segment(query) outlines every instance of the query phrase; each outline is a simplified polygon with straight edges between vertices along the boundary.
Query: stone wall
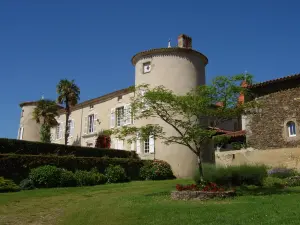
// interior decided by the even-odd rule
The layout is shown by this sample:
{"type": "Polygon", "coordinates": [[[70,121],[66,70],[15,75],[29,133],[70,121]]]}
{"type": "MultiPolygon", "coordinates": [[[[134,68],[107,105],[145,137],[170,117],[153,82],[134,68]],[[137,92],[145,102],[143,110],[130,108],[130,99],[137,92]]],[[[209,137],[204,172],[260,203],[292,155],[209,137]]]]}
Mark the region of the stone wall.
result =
{"type": "Polygon", "coordinates": [[[291,147],[295,147],[300,146],[300,88],[293,88],[269,94],[259,98],[260,106],[260,110],[256,113],[251,116],[246,129],[247,131],[247,139],[248,145],[257,149],[280,148],[291,147]],[[295,122],[296,126],[296,131],[297,135],[294,137],[288,137],[287,123],[290,121],[295,122]]]}
{"type": "Polygon", "coordinates": [[[300,148],[282,148],[278,149],[254,150],[250,149],[232,151],[220,152],[215,153],[216,164],[224,166],[232,165],[253,164],[264,164],[268,166],[274,167],[279,166],[284,166],[290,168],[295,168],[300,170],[300,148]]]}

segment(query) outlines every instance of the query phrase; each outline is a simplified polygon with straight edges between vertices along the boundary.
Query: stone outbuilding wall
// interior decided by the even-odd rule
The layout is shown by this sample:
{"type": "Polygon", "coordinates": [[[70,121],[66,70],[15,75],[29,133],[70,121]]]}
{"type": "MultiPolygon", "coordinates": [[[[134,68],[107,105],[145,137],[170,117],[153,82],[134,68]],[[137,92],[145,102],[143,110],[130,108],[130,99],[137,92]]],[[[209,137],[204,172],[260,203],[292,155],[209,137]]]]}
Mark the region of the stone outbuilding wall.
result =
{"type": "Polygon", "coordinates": [[[283,148],[296,147],[300,145],[300,88],[292,88],[276,92],[257,98],[260,105],[257,113],[252,114],[250,118],[248,118],[247,131],[247,139],[248,145],[254,148],[259,149],[279,148],[283,148]],[[296,126],[296,135],[291,138],[288,134],[288,130],[287,123],[291,121],[294,122],[296,126]]]}

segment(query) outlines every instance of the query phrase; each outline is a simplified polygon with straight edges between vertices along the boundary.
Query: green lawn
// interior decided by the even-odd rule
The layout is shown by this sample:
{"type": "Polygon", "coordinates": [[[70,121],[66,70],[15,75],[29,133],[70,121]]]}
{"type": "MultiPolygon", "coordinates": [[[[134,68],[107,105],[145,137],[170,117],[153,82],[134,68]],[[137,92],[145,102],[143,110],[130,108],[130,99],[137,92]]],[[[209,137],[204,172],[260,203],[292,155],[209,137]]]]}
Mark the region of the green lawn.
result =
{"type": "Polygon", "coordinates": [[[176,183],[186,183],[189,181],[173,181],[158,181],[134,182],[123,184],[116,184],[79,188],[44,189],[14,193],[10,193],[0,194],[0,224],[6,225],[31,224],[38,225],[42,224],[95,225],[136,225],[145,225],[149,224],[158,225],[192,225],[196,224],[225,225],[235,225],[244,224],[250,225],[269,224],[271,225],[300,224],[300,188],[295,188],[289,189],[290,193],[283,193],[274,195],[252,196],[245,196],[224,200],[212,200],[204,202],[196,201],[175,201],[170,199],[170,191],[174,189],[176,183]]]}

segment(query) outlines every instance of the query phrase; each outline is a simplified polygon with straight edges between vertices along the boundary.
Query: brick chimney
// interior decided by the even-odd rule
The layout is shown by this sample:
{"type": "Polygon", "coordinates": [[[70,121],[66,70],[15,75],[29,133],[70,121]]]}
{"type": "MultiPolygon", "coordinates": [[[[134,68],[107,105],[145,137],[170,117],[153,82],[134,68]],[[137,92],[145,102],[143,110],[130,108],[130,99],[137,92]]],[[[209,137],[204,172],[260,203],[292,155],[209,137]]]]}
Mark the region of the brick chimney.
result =
{"type": "MultiPolygon", "coordinates": [[[[240,104],[244,104],[245,100],[245,96],[244,93],[242,93],[239,95],[238,102],[240,104]]],[[[241,87],[246,88],[247,88],[248,85],[246,81],[244,80],[243,82],[242,80],[241,87]]]]}
{"type": "Polygon", "coordinates": [[[183,48],[191,49],[192,47],[192,38],[184,34],[182,34],[178,36],[178,47],[183,48]]]}

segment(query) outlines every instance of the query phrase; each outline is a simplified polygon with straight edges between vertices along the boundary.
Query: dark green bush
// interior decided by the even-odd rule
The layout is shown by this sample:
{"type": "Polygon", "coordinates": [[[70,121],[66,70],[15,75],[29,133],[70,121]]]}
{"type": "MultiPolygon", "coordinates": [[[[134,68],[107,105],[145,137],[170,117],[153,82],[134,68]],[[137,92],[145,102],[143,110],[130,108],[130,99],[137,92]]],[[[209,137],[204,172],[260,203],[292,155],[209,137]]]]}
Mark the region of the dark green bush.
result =
{"type": "Polygon", "coordinates": [[[78,184],[77,183],[74,173],[71,171],[69,171],[65,169],[60,169],[60,179],[59,186],[62,187],[74,187],[78,184]]]}
{"type": "Polygon", "coordinates": [[[4,138],[0,138],[0,153],[2,154],[15,153],[13,154],[36,155],[49,155],[49,154],[61,156],[70,156],[72,155],[78,157],[101,157],[106,156],[112,158],[116,157],[117,158],[138,158],[138,155],[133,151],[106,149],[94,148],[75,146],[69,146],[49,143],[33,142],[21,140],[9,139],[4,138]]]}
{"type": "Polygon", "coordinates": [[[23,190],[30,190],[35,189],[34,183],[31,179],[25,178],[27,179],[22,180],[19,185],[22,191],[23,190]]]}
{"type": "Polygon", "coordinates": [[[233,142],[231,143],[233,150],[239,150],[243,147],[243,143],[241,142],[233,142]]]}
{"type": "Polygon", "coordinates": [[[159,160],[153,160],[155,161],[150,161],[145,163],[145,165],[141,168],[140,173],[141,178],[142,178],[146,180],[158,180],[173,179],[174,177],[171,167],[167,162],[159,160]]]}
{"type": "MultiPolygon", "coordinates": [[[[262,186],[264,180],[267,176],[267,170],[266,166],[262,165],[241,165],[237,166],[219,167],[215,167],[214,165],[204,164],[203,166],[204,180],[208,182],[213,182],[219,185],[232,186],[249,185],[253,185],[262,186]]],[[[194,178],[196,183],[200,178],[198,170],[194,178]]]]}
{"type": "Polygon", "coordinates": [[[272,177],[283,178],[281,179],[291,177],[296,175],[297,173],[294,169],[282,167],[275,167],[277,168],[273,168],[269,170],[268,171],[268,175],[272,177]]]}
{"type": "Polygon", "coordinates": [[[102,174],[101,174],[95,170],[87,171],[83,171],[77,170],[74,175],[76,180],[77,186],[91,186],[95,185],[102,184],[106,183],[106,177],[102,174]]]}
{"type": "Polygon", "coordinates": [[[284,180],[287,182],[287,186],[291,187],[300,186],[300,176],[295,176],[287,178],[284,180]]]}
{"type": "Polygon", "coordinates": [[[15,184],[12,180],[6,179],[5,179],[2,177],[0,177],[0,193],[3,192],[16,192],[20,190],[19,186],[15,184]]]}
{"type": "Polygon", "coordinates": [[[109,165],[109,167],[107,167],[105,171],[105,175],[107,179],[108,183],[115,183],[128,181],[125,170],[121,166],[117,165],[109,165]]]}
{"type": "Polygon", "coordinates": [[[283,187],[287,186],[287,182],[283,179],[275,177],[266,177],[263,182],[263,186],[267,188],[285,188],[283,187]]]}
{"type": "Polygon", "coordinates": [[[58,187],[60,184],[61,170],[58,168],[54,166],[49,165],[45,165],[31,170],[30,174],[29,175],[29,179],[31,179],[36,187],[48,188],[53,187],[58,187]]]}
{"type": "Polygon", "coordinates": [[[66,169],[74,172],[77,170],[85,170],[89,171],[93,168],[97,168],[100,173],[104,173],[105,169],[110,165],[119,165],[124,168],[128,177],[132,180],[139,180],[140,168],[148,161],[137,159],[127,158],[112,158],[104,157],[100,158],[96,157],[83,157],[61,156],[47,155],[49,156],[39,155],[26,155],[4,154],[0,155],[0,176],[2,176],[13,180],[18,183],[22,180],[28,177],[30,170],[37,167],[45,165],[53,165],[57,167],[66,169]]]}

